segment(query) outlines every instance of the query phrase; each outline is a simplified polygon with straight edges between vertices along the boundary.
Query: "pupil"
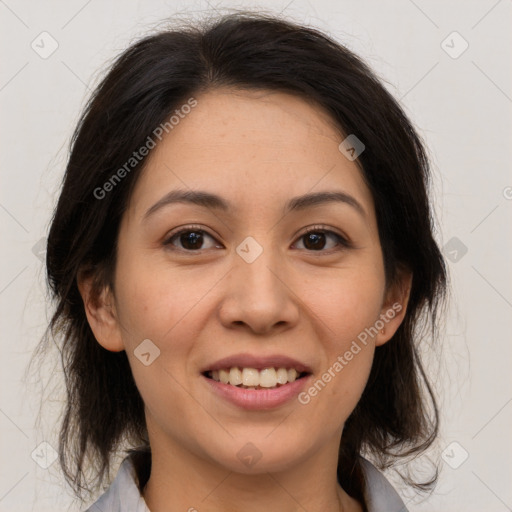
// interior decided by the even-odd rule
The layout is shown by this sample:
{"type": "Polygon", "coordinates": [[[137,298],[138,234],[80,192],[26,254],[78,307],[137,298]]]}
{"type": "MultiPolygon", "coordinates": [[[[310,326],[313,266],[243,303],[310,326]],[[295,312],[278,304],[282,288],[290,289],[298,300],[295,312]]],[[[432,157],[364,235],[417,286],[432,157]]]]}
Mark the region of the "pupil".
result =
{"type": "Polygon", "coordinates": [[[325,234],[321,233],[320,234],[316,233],[309,233],[306,237],[307,242],[305,244],[306,247],[312,249],[318,248],[322,248],[324,244],[321,242],[325,242],[324,237],[325,239],[325,234]],[[308,247],[309,242],[312,242],[312,247],[308,247]]]}
{"type": "Polygon", "coordinates": [[[199,248],[195,246],[199,241],[199,246],[202,240],[202,234],[195,232],[190,232],[181,236],[181,240],[183,247],[187,248],[188,249],[197,249],[199,248]]]}

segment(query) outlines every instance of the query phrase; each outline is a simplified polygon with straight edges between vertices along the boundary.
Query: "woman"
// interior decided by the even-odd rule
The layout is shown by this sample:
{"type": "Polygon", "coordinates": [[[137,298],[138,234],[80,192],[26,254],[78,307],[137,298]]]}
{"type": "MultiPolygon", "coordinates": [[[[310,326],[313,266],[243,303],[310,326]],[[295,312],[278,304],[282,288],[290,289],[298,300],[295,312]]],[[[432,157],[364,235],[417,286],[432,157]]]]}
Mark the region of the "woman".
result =
{"type": "Polygon", "coordinates": [[[382,467],[425,450],[437,436],[438,416],[435,401],[417,354],[419,322],[430,321],[435,336],[436,316],[446,285],[445,265],[434,238],[428,197],[429,169],[423,145],[405,114],[364,63],[347,49],[317,31],[259,13],[243,13],[222,17],[203,27],[164,31],[135,43],[120,56],[93,95],[75,131],[63,186],[48,238],[46,270],[57,304],[50,328],[61,339],[68,399],[60,439],[60,463],[78,495],[94,486],[85,476],[91,469],[98,485],[107,480],[114,457],[125,447],[128,453],[108,490],[87,510],[160,511],[280,510],[397,512],[406,510],[403,501],[366,456],[382,467]]]}

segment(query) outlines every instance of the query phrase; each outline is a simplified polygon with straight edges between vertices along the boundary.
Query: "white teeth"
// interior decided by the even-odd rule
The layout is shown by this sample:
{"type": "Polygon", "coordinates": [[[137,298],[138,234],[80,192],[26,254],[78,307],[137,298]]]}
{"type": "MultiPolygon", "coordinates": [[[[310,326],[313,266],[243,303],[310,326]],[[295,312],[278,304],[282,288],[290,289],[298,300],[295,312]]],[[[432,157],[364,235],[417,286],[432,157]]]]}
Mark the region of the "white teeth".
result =
{"type": "Polygon", "coordinates": [[[229,375],[228,371],[227,371],[223,369],[219,370],[219,378],[221,383],[227,384],[229,381],[229,375]]]}
{"type": "Polygon", "coordinates": [[[277,383],[277,376],[276,372],[274,368],[267,368],[269,369],[264,369],[260,372],[259,379],[259,386],[266,388],[275,387],[277,383]]]}
{"type": "Polygon", "coordinates": [[[287,383],[288,381],[288,373],[286,369],[284,368],[279,368],[277,371],[276,379],[278,383],[282,385],[287,383]]]}
{"type": "Polygon", "coordinates": [[[233,385],[238,385],[242,384],[243,380],[242,372],[239,368],[235,367],[234,367],[230,369],[229,376],[229,383],[233,385]]]}
{"type": "Polygon", "coordinates": [[[294,369],[289,369],[287,372],[288,381],[290,382],[294,382],[296,379],[298,375],[298,372],[294,369]]]}
{"type": "Polygon", "coordinates": [[[245,368],[241,369],[236,366],[231,368],[211,371],[210,375],[213,380],[236,386],[248,388],[273,388],[279,385],[283,385],[289,382],[294,382],[300,374],[295,368],[265,368],[260,371],[254,368],[245,368]]]}
{"type": "Polygon", "coordinates": [[[259,385],[259,373],[257,369],[251,368],[244,368],[242,371],[242,380],[244,385],[249,387],[254,386],[254,387],[259,385]]]}

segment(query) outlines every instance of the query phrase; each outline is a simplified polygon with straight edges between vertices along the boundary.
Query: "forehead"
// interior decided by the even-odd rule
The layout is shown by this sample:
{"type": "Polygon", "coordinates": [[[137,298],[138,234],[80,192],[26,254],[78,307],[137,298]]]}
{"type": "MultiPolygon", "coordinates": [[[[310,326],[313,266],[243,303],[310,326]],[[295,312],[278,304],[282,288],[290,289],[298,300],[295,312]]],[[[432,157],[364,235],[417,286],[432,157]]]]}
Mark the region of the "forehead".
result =
{"type": "MultiPolygon", "coordinates": [[[[311,146],[323,140],[323,145],[338,146],[341,134],[333,120],[321,107],[296,96],[280,92],[225,89],[219,89],[203,94],[197,98],[197,106],[169,134],[167,147],[175,149],[178,145],[184,149],[202,147],[205,153],[213,149],[212,157],[223,159],[227,151],[232,157],[241,149],[250,150],[249,154],[239,154],[240,160],[258,155],[260,161],[267,159],[271,162],[278,161],[286,149],[286,160],[299,160],[307,151],[310,158],[315,156],[319,163],[325,159],[322,151],[313,152],[311,146]]],[[[163,143],[159,149],[164,150],[163,143]]]]}
{"type": "Polygon", "coordinates": [[[345,137],[332,118],[320,106],[293,95],[279,92],[220,89],[196,96],[197,105],[187,114],[182,116],[151,152],[133,194],[133,201],[139,218],[152,203],[173,188],[206,189],[216,194],[233,198],[237,204],[267,207],[270,202],[285,202],[287,198],[319,190],[332,189],[343,190],[353,195],[372,212],[373,206],[372,197],[355,162],[349,161],[337,148],[345,137]]]}

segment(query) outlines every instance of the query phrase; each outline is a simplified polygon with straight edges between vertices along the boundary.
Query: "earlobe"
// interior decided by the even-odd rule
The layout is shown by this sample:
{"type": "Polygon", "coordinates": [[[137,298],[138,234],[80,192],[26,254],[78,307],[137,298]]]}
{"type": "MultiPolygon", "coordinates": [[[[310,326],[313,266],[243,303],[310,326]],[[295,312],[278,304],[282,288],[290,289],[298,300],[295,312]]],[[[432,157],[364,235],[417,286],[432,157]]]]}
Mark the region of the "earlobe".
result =
{"type": "Polygon", "coordinates": [[[387,292],[385,300],[380,313],[381,327],[378,334],[375,339],[376,346],[381,346],[391,339],[401,324],[405,317],[411,289],[412,285],[412,273],[403,269],[400,273],[400,278],[391,286],[387,292]]]}
{"type": "Polygon", "coordinates": [[[77,278],[77,284],[82,298],[87,319],[93,333],[98,343],[106,349],[115,352],[121,351],[125,348],[122,340],[120,327],[113,302],[113,297],[110,289],[106,286],[99,291],[94,288],[94,275],[81,273],[77,278]]]}

